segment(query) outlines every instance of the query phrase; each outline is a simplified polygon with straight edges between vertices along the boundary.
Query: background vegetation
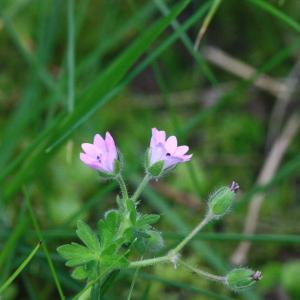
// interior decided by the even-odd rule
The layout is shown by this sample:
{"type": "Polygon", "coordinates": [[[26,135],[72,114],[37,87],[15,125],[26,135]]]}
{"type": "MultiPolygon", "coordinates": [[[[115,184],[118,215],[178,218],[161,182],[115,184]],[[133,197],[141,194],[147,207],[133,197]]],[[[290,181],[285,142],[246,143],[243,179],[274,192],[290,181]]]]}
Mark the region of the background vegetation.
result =
{"type": "MultiPolygon", "coordinates": [[[[1,299],[61,299],[75,295],[83,286],[71,278],[62,258],[55,252],[58,246],[73,239],[76,220],[83,219],[93,227],[106,209],[113,208],[118,190],[114,183],[99,181],[96,173],[84,166],[79,160],[80,143],[90,141],[95,133],[111,132],[124,156],[129,191],[133,191],[143,172],[143,154],[149,142],[151,128],[156,127],[178,136],[181,144],[188,143],[194,156],[191,163],[180,166],[169,176],[151,186],[143,196],[143,210],[163,214],[159,225],[165,238],[166,248],[170,247],[202,218],[205,212],[205,198],[217,187],[236,179],[242,188],[235,209],[223,220],[210,225],[184,253],[191,261],[214,273],[224,274],[233,262],[243,263],[263,271],[264,277],[254,290],[241,294],[232,293],[217,283],[212,283],[184,270],[165,265],[141,270],[136,280],[131,299],[287,299],[300,299],[300,261],[299,132],[298,104],[300,69],[299,53],[300,41],[300,0],[213,0],[203,1],[67,0],[0,0],[0,182],[0,286],[12,274],[41,240],[42,245],[30,262],[6,289],[1,299]],[[252,241],[251,249],[239,261],[235,255],[241,241],[252,241]],[[193,48],[200,28],[205,31],[198,50],[193,48]],[[243,233],[247,216],[256,231],[243,233]],[[250,203],[262,203],[256,211],[250,203]]],[[[126,299],[134,273],[120,274],[103,299],[126,299]]]]}

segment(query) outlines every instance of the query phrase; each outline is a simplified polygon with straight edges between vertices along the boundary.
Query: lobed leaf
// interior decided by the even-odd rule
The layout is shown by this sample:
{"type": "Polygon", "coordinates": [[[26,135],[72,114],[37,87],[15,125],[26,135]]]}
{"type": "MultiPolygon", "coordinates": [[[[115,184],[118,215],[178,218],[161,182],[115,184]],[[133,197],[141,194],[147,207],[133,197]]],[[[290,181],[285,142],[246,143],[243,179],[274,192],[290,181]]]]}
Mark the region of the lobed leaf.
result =
{"type": "Polygon", "coordinates": [[[96,259],[96,254],[86,247],[76,243],[72,243],[70,244],[63,245],[57,248],[58,253],[61,255],[67,260],[66,265],[71,267],[74,266],[80,265],[91,261],[96,259]]]}
{"type": "Polygon", "coordinates": [[[119,212],[115,210],[112,210],[108,212],[107,213],[104,220],[100,220],[97,225],[102,249],[104,249],[108,247],[113,243],[115,242],[118,237],[118,233],[120,222],[120,216],[119,212]]]}
{"type": "Polygon", "coordinates": [[[101,251],[100,243],[97,236],[94,232],[87,224],[80,220],[77,223],[77,228],[76,233],[78,236],[87,247],[91,250],[97,253],[101,251]]]}
{"type": "Polygon", "coordinates": [[[129,212],[129,215],[131,223],[134,224],[136,223],[137,215],[136,207],[135,203],[131,199],[127,199],[126,201],[126,205],[129,212]]]}
{"type": "Polygon", "coordinates": [[[128,266],[129,264],[129,262],[126,257],[122,256],[124,255],[112,254],[114,255],[103,255],[101,258],[100,264],[103,269],[115,269],[124,268],[128,266]]]}
{"type": "Polygon", "coordinates": [[[144,214],[139,217],[137,221],[137,227],[142,228],[148,228],[149,226],[150,225],[155,224],[160,219],[160,215],[154,214],[144,214]]]}
{"type": "Polygon", "coordinates": [[[75,268],[71,275],[72,277],[73,278],[77,280],[83,280],[87,278],[89,274],[88,270],[87,270],[86,266],[80,266],[75,268]]]}

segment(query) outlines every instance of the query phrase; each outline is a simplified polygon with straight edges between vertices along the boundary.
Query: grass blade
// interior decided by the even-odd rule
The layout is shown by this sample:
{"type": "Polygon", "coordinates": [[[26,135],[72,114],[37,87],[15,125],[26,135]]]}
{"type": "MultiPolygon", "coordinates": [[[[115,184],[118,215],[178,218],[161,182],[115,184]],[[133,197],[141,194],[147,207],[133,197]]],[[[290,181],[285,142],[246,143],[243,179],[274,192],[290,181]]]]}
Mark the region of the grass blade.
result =
{"type": "Polygon", "coordinates": [[[32,208],[30,201],[29,195],[25,187],[23,191],[26,204],[27,207],[35,229],[37,236],[41,242],[43,250],[47,259],[48,264],[54,281],[59,294],[61,300],[64,300],[65,298],[62,288],[59,281],[52,261],[47,247],[45,242],[41,231],[37,220],[32,208]]]}
{"type": "MultiPolygon", "coordinates": [[[[180,30],[181,26],[179,22],[175,19],[171,24],[175,31],[179,31],[179,36],[187,50],[199,65],[202,72],[207,79],[212,85],[217,85],[218,81],[213,72],[209,66],[205,61],[200,53],[194,49],[193,44],[193,43],[189,37],[185,32],[180,30]]],[[[170,12],[168,6],[166,5],[164,0],[155,0],[155,3],[161,12],[165,15],[166,15],[170,12]]],[[[205,5],[202,5],[203,8],[210,4],[211,2],[212,1],[208,1],[205,5]]]]}
{"type": "Polygon", "coordinates": [[[194,47],[197,51],[198,47],[199,49],[200,43],[213,17],[217,11],[220,5],[222,0],[214,0],[214,1],[206,17],[205,18],[203,23],[200,29],[196,39],[194,47]]]}
{"type": "Polygon", "coordinates": [[[18,222],[16,226],[13,230],[14,231],[10,232],[8,240],[2,248],[1,250],[0,257],[0,269],[3,270],[2,266],[14,250],[19,239],[22,235],[27,227],[28,222],[28,218],[24,214],[22,210],[19,216],[18,222]]]}
{"type": "Polygon", "coordinates": [[[248,0],[258,7],[269,13],[278,19],[282,21],[288,25],[299,33],[300,33],[300,24],[276,8],[265,1],[261,0],[248,0]]]}
{"type": "Polygon", "coordinates": [[[10,285],[15,279],[22,271],[28,264],[34,256],[39,249],[41,243],[40,241],[37,245],[27,257],[16,270],[3,284],[0,288],[0,296],[6,288],[10,286],[10,285]]]}
{"type": "Polygon", "coordinates": [[[52,151],[55,147],[63,142],[70,134],[93,114],[102,103],[104,96],[111,91],[114,87],[124,76],[141,55],[151,44],[169,25],[176,16],[186,7],[190,0],[183,0],[171,11],[169,15],[164,18],[153,25],[146,31],[124,52],[117,58],[107,70],[94,81],[80,98],[78,105],[71,115],[65,118],[57,133],[53,138],[53,143],[51,143],[47,149],[47,152],[52,151]]]}
{"type": "Polygon", "coordinates": [[[67,18],[68,27],[67,44],[67,51],[68,83],[67,104],[67,109],[70,114],[74,109],[74,92],[75,88],[74,79],[74,74],[75,56],[74,52],[75,52],[74,30],[74,1],[72,0],[68,0],[67,13],[68,13],[67,18]]]}
{"type": "MultiPolygon", "coordinates": [[[[53,122],[51,130],[48,128],[46,132],[42,133],[43,137],[38,137],[29,147],[30,150],[26,149],[21,153],[21,158],[17,158],[0,176],[1,180],[11,172],[26,158],[25,162],[12,182],[7,186],[3,196],[4,200],[9,199],[25,181],[34,168],[39,166],[39,162],[44,162],[40,165],[45,165],[45,161],[48,161],[51,156],[49,153],[68,138],[71,133],[91,116],[94,112],[117,92],[120,91],[120,87],[115,86],[123,77],[141,55],[151,44],[167,27],[178,14],[186,7],[190,0],[183,0],[173,8],[169,15],[163,18],[154,24],[147,30],[122,54],[116,59],[110,67],[91,84],[87,91],[79,97],[78,104],[72,114],[67,115],[63,113],[53,122]],[[48,149],[47,153],[44,152],[48,149]]],[[[171,39],[176,40],[176,35],[171,39]]]]}

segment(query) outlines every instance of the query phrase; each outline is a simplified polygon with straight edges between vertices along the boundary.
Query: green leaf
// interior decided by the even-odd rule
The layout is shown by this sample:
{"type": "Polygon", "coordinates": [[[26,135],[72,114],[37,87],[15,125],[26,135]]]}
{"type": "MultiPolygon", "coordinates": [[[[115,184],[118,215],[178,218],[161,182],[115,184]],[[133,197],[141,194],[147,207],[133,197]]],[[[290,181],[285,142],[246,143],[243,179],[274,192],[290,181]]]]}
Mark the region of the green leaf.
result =
{"type": "Polygon", "coordinates": [[[103,249],[106,248],[115,242],[118,236],[118,232],[120,223],[120,216],[119,212],[115,210],[110,210],[112,211],[107,212],[104,220],[100,220],[97,225],[101,243],[101,246],[103,249]]]}
{"type": "Polygon", "coordinates": [[[160,215],[154,214],[145,214],[140,216],[137,221],[137,227],[141,228],[145,228],[149,225],[155,224],[160,219],[160,215]]]}
{"type": "Polygon", "coordinates": [[[86,266],[80,266],[75,268],[71,275],[74,279],[79,280],[83,280],[87,278],[89,274],[89,273],[86,266]]]}
{"type": "Polygon", "coordinates": [[[130,227],[126,229],[123,234],[124,239],[126,242],[127,243],[131,243],[135,237],[135,232],[134,227],[130,227]]]}
{"type": "Polygon", "coordinates": [[[80,220],[77,223],[77,228],[76,233],[78,236],[87,247],[91,250],[95,252],[100,252],[101,250],[100,244],[98,239],[96,235],[93,231],[87,224],[80,220]]]}
{"type": "Polygon", "coordinates": [[[73,243],[69,244],[63,245],[57,248],[58,253],[61,255],[67,260],[66,265],[71,267],[74,266],[80,265],[91,261],[96,259],[96,255],[90,250],[84,246],[81,245],[76,243],[73,243]]]}
{"type": "Polygon", "coordinates": [[[131,199],[127,199],[126,202],[127,208],[129,212],[130,220],[134,225],[136,223],[137,215],[136,207],[135,203],[131,199]]]}
{"type": "Polygon", "coordinates": [[[146,243],[146,238],[140,238],[136,240],[134,244],[135,249],[141,254],[144,254],[146,251],[146,247],[147,241],[146,243]]]}
{"type": "Polygon", "coordinates": [[[100,264],[103,269],[116,269],[128,267],[129,263],[126,257],[116,254],[112,254],[114,255],[106,255],[108,256],[103,255],[101,258],[100,264]]]}
{"type": "Polygon", "coordinates": [[[88,273],[88,282],[93,281],[99,279],[98,277],[99,275],[98,270],[99,272],[99,266],[100,262],[98,261],[92,261],[86,264],[86,268],[88,273]]]}

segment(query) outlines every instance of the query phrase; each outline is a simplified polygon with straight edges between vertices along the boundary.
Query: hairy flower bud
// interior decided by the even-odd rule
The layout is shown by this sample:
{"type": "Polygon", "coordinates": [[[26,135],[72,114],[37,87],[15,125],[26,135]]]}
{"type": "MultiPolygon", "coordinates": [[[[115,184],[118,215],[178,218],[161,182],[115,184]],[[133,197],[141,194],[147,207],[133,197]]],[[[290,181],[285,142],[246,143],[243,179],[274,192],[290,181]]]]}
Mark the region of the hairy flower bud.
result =
{"type": "Polygon", "coordinates": [[[235,291],[239,291],[247,288],[251,286],[257,281],[261,280],[263,274],[259,271],[254,271],[250,269],[246,268],[236,268],[231,271],[227,274],[225,284],[231,289],[235,291]]]}
{"type": "Polygon", "coordinates": [[[222,187],[220,188],[210,196],[208,201],[209,209],[209,213],[216,218],[220,218],[221,217],[229,211],[232,205],[235,198],[235,195],[239,188],[239,185],[235,182],[233,181],[231,185],[228,187],[222,187]]]}
{"type": "Polygon", "coordinates": [[[155,230],[150,230],[146,232],[149,236],[147,244],[147,248],[149,252],[157,252],[163,248],[164,244],[164,242],[161,233],[155,230]]]}

